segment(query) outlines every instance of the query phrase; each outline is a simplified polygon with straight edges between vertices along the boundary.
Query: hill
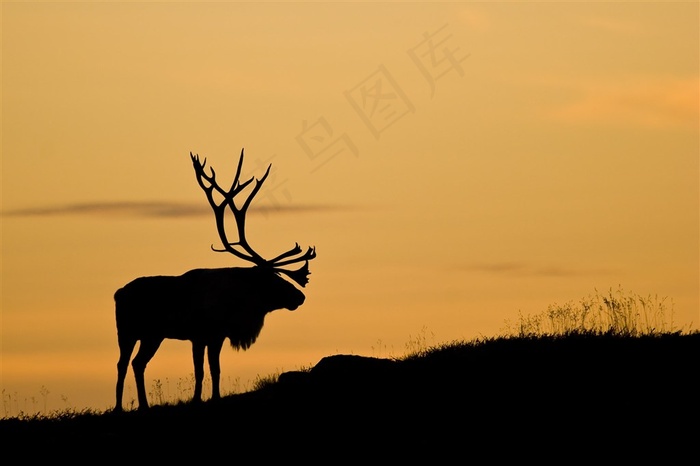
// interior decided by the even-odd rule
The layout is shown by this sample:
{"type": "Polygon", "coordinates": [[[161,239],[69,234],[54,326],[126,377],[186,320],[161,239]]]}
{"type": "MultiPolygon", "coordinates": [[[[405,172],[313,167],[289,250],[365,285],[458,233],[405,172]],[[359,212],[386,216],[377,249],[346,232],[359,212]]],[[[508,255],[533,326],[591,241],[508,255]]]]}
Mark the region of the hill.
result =
{"type": "Polygon", "coordinates": [[[666,460],[682,452],[697,451],[700,384],[697,379],[700,356],[700,332],[623,337],[607,334],[574,334],[563,336],[514,337],[442,345],[397,360],[347,355],[329,355],[308,371],[282,373],[277,380],[251,392],[227,396],[217,402],[155,406],[148,410],[119,413],[71,413],[50,417],[0,419],[0,437],[4,446],[29,449],[35,456],[51,452],[51,460],[77,448],[130,457],[178,458],[189,454],[225,456],[235,463],[243,459],[302,458],[323,458],[322,451],[331,463],[338,459],[408,460],[450,458],[536,458],[548,462],[563,454],[562,462],[604,456],[606,460],[650,459],[659,454],[666,460]]]}

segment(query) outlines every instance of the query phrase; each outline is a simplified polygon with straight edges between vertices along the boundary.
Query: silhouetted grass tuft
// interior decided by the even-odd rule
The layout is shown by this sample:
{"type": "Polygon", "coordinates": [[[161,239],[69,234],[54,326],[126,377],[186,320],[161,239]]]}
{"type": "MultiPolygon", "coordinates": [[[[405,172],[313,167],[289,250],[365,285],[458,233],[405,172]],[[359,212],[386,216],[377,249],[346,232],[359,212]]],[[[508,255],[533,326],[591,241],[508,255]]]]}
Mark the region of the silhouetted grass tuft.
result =
{"type": "Polygon", "coordinates": [[[532,316],[520,314],[519,320],[514,324],[507,322],[506,331],[507,335],[527,336],[581,334],[612,334],[622,336],[635,336],[688,331],[689,329],[676,329],[673,320],[673,303],[666,296],[629,294],[619,287],[614,292],[611,288],[607,293],[601,293],[596,289],[594,294],[582,299],[577,303],[570,302],[550,305],[546,312],[532,316]]]}

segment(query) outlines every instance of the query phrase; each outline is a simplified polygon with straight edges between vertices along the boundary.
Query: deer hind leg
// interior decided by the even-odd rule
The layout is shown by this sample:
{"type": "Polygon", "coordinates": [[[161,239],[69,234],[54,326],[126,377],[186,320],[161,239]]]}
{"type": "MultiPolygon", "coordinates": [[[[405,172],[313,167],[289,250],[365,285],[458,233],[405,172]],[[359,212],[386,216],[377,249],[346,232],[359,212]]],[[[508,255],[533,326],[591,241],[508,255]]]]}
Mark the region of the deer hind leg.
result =
{"type": "Polygon", "coordinates": [[[201,401],[202,395],[202,388],[204,373],[204,361],[205,343],[198,341],[192,341],[192,350],[194,369],[195,383],[194,394],[192,400],[193,402],[197,402],[201,401]]]}
{"type": "Polygon", "coordinates": [[[224,340],[222,339],[210,343],[207,348],[207,353],[212,382],[212,399],[216,400],[220,398],[220,354],[224,340]]]}
{"type": "Polygon", "coordinates": [[[122,411],[122,403],[124,384],[130,359],[137,341],[134,339],[127,339],[120,338],[119,341],[120,357],[117,366],[117,371],[116,398],[115,411],[122,411]]]}
{"type": "Polygon", "coordinates": [[[148,339],[143,339],[140,344],[139,349],[131,364],[133,369],[135,378],[138,398],[139,409],[145,409],[149,407],[147,399],[144,379],[145,369],[148,363],[152,358],[158,349],[163,339],[156,339],[152,340],[148,339]]]}

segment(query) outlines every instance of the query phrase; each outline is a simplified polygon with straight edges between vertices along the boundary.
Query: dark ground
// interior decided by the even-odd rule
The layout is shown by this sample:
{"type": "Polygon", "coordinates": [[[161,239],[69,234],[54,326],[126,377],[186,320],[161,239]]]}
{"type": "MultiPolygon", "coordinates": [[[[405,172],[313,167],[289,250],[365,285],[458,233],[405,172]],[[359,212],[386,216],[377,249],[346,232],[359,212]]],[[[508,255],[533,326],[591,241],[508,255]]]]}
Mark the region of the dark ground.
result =
{"type": "Polygon", "coordinates": [[[331,464],[496,463],[530,461],[551,464],[660,462],[664,464],[697,464],[700,447],[700,333],[635,337],[583,336],[494,339],[482,342],[446,346],[423,357],[398,361],[347,355],[328,356],[307,372],[282,373],[278,382],[254,392],[228,396],[217,402],[153,407],[145,412],[75,414],[64,418],[28,420],[10,419],[0,420],[0,441],[5,451],[19,451],[26,460],[118,461],[174,460],[178,463],[220,458],[225,463],[286,461],[331,464]]]}

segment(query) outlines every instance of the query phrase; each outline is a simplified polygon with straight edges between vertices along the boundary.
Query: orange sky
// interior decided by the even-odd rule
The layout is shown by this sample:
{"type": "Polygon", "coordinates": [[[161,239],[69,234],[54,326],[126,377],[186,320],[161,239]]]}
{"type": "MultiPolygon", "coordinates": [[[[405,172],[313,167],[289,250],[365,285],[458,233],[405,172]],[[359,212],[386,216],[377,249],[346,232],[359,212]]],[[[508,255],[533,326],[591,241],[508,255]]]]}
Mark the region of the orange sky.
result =
{"type": "MultiPolygon", "coordinates": [[[[382,356],[402,355],[412,341],[426,339],[429,344],[499,334],[508,320],[620,286],[631,293],[669,297],[675,326],[697,328],[699,317],[699,44],[697,2],[679,3],[251,3],[133,3],[2,2],[2,384],[5,410],[64,407],[106,409],[113,404],[117,354],[113,292],[137,276],[181,273],[192,268],[247,265],[230,256],[209,250],[218,241],[212,214],[195,179],[188,152],[205,156],[223,180],[231,180],[242,147],[246,150],[244,176],[261,176],[268,162],[274,169],[253,205],[248,222],[248,240],[265,255],[274,256],[295,244],[318,247],[304,306],[294,312],[279,311],[268,316],[259,341],[247,352],[222,351],[223,387],[245,386],[256,377],[312,365],[324,356],[338,352],[382,356]]],[[[149,366],[146,379],[167,379],[170,389],[193,372],[187,342],[166,341],[149,366]]]]}

